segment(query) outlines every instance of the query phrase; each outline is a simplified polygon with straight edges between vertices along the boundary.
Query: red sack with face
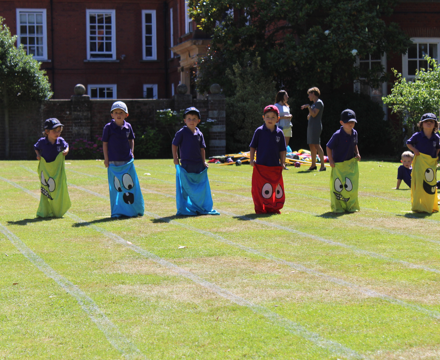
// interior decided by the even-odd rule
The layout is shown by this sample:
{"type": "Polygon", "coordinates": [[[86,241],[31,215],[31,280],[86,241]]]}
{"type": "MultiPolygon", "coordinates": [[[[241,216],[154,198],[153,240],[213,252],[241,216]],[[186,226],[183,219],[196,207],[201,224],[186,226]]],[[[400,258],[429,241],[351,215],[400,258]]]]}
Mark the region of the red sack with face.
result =
{"type": "Polygon", "coordinates": [[[279,214],[284,205],[285,200],[284,187],[282,173],[283,168],[280,166],[270,166],[259,165],[255,163],[253,168],[252,183],[252,195],[254,203],[255,211],[258,214],[271,213],[275,213],[279,214]]]}

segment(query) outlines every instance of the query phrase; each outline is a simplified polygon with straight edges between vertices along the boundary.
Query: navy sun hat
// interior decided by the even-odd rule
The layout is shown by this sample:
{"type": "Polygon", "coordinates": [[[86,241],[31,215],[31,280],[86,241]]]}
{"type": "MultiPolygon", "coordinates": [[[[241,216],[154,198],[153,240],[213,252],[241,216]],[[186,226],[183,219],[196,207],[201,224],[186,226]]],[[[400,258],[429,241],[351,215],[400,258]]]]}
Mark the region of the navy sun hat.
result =
{"type": "Polygon", "coordinates": [[[424,114],[423,114],[420,121],[422,122],[425,121],[429,120],[438,121],[436,115],[432,113],[426,113],[424,114]]]}
{"type": "Polygon", "coordinates": [[[353,110],[349,109],[345,109],[341,114],[341,121],[344,123],[353,122],[357,123],[356,116],[355,112],[353,110]]]}
{"type": "Polygon", "coordinates": [[[189,113],[196,113],[198,115],[199,119],[201,118],[200,113],[200,112],[197,108],[193,107],[190,107],[185,109],[184,116],[185,116],[189,113]]]}
{"type": "Polygon", "coordinates": [[[111,112],[117,109],[123,110],[126,114],[128,114],[128,110],[127,105],[123,102],[121,101],[117,101],[113,103],[111,108],[111,112]]]}
{"type": "Polygon", "coordinates": [[[48,118],[50,119],[46,119],[44,125],[44,129],[51,130],[52,130],[58,127],[63,127],[64,125],[60,123],[60,122],[58,119],[54,118],[48,118]]]}

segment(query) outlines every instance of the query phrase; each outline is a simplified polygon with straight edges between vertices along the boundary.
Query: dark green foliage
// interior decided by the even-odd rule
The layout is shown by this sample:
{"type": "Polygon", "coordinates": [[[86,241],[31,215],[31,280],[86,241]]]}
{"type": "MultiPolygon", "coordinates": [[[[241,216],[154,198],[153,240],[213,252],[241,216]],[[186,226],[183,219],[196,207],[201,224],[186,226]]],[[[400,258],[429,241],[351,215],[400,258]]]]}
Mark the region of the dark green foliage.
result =
{"type": "Polygon", "coordinates": [[[226,98],[226,110],[227,152],[249,151],[249,146],[255,129],[263,124],[262,116],[264,107],[274,103],[276,93],[274,81],[266,75],[264,70],[260,66],[260,58],[256,57],[251,59],[248,54],[244,59],[245,67],[237,63],[233,67],[233,72],[228,69],[226,75],[230,79],[235,95],[230,97],[226,98]]]}
{"type": "Polygon", "coordinates": [[[93,159],[103,159],[102,139],[99,135],[95,135],[94,141],[89,141],[85,139],[81,138],[76,139],[72,141],[69,145],[69,154],[67,155],[69,158],[82,160],[93,159]]]}
{"type": "Polygon", "coordinates": [[[16,106],[21,102],[30,101],[38,101],[48,99],[52,96],[48,79],[43,70],[40,70],[40,63],[33,59],[32,55],[27,55],[21,46],[18,50],[15,46],[16,40],[16,36],[12,36],[7,26],[3,24],[4,19],[0,16],[0,97],[3,103],[3,108],[5,121],[3,125],[5,136],[4,142],[5,150],[5,158],[9,158],[9,107],[16,106]]]}
{"type": "Polygon", "coordinates": [[[374,86],[379,82],[386,80],[386,74],[380,69],[365,71],[353,66],[356,54],[365,58],[368,54],[405,53],[411,42],[408,37],[396,24],[387,22],[387,17],[392,14],[392,9],[398,4],[398,0],[361,0],[355,1],[333,0],[303,0],[291,1],[246,0],[238,1],[214,0],[206,1],[190,0],[189,5],[191,14],[201,29],[213,37],[207,56],[198,60],[199,72],[197,85],[200,92],[208,91],[212,83],[219,83],[227,96],[231,96],[233,87],[230,78],[224,76],[226,69],[231,69],[238,61],[241,65],[247,52],[253,57],[258,53],[261,58],[261,65],[267,76],[277,80],[278,86],[293,91],[312,86],[338,88],[360,77],[365,78],[364,82],[374,86]]]}
{"type": "MultiPolygon", "coordinates": [[[[384,115],[382,106],[371,100],[370,96],[349,92],[345,93],[341,91],[334,91],[330,93],[323,93],[321,98],[325,106],[322,120],[323,126],[323,131],[321,135],[321,145],[325,152],[325,146],[335,131],[340,128],[340,114],[344,109],[349,108],[355,111],[358,122],[355,127],[359,134],[359,148],[361,156],[380,155],[391,155],[396,151],[393,147],[391,139],[390,121],[383,121],[384,115]]],[[[301,148],[308,149],[307,140],[307,110],[300,110],[300,106],[309,102],[307,98],[306,90],[304,90],[301,95],[296,95],[290,94],[289,102],[293,116],[293,135],[290,141],[290,145],[293,150],[297,150],[301,148]]]]}
{"type": "MultiPolygon", "coordinates": [[[[162,157],[163,146],[165,146],[163,136],[160,131],[156,128],[146,126],[144,130],[140,132],[136,133],[135,146],[135,158],[145,159],[158,158],[162,157]]],[[[169,149],[171,146],[169,140],[169,149]]]]}

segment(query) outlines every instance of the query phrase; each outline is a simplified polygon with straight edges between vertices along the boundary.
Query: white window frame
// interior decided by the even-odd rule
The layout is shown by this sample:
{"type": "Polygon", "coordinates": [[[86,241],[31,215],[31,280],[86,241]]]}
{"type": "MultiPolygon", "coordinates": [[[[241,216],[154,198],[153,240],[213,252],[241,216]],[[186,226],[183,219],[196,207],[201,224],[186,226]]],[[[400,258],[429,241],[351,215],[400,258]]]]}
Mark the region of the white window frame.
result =
{"type": "MultiPolygon", "coordinates": [[[[387,58],[386,53],[384,53],[381,57],[380,61],[381,65],[385,70],[386,72],[387,58]]],[[[361,85],[359,81],[354,81],[353,88],[354,92],[360,93],[361,91],[361,85]]],[[[387,82],[383,82],[380,86],[381,86],[382,93],[382,97],[386,96],[387,94],[387,82]]],[[[388,109],[387,107],[383,102],[382,107],[385,114],[384,119],[385,120],[387,120],[388,116],[388,109]]],[[[365,60],[362,62],[364,62],[368,61],[369,65],[369,69],[371,69],[372,60],[371,59],[371,55],[369,55],[369,60],[365,60]]],[[[359,67],[361,62],[358,56],[356,58],[355,66],[359,67]]],[[[368,96],[369,95],[371,99],[374,95],[372,93],[374,89],[370,87],[368,96]]]]}
{"type": "MultiPolygon", "coordinates": [[[[47,22],[46,9],[26,8],[16,8],[16,15],[17,37],[17,47],[19,47],[21,43],[21,37],[23,36],[21,32],[20,21],[20,15],[25,13],[42,14],[42,21],[43,31],[42,38],[43,55],[39,56],[33,55],[34,60],[47,60],[47,22]]],[[[25,50],[28,55],[30,54],[26,46],[25,50]]]]}
{"type": "Polygon", "coordinates": [[[156,84],[143,84],[143,98],[147,98],[146,97],[147,88],[152,88],[153,90],[153,97],[149,99],[158,99],[158,85],[156,84]]]}
{"type": "Polygon", "coordinates": [[[189,7],[188,6],[188,1],[190,0],[185,0],[185,4],[184,8],[185,14],[185,34],[187,34],[193,31],[192,26],[190,26],[190,24],[192,25],[192,20],[189,15],[188,12],[189,7]]]}
{"type": "Polygon", "coordinates": [[[89,84],[87,87],[88,91],[88,95],[89,95],[91,99],[117,99],[117,85],[115,84],[89,84]],[[92,88],[112,88],[113,92],[113,97],[105,97],[99,98],[101,97],[94,97],[92,98],[91,93],[92,88]]]}
{"type": "MultiPolygon", "coordinates": [[[[170,47],[171,49],[174,45],[174,34],[173,17],[173,8],[170,8],[170,47]]],[[[174,54],[172,50],[170,50],[170,57],[173,58],[174,56],[174,54]]]]}
{"type": "Polygon", "coordinates": [[[116,14],[115,10],[109,9],[86,9],[86,25],[87,29],[86,33],[87,39],[87,59],[93,61],[103,61],[116,60],[116,30],[115,32],[116,24],[116,14]],[[90,51],[91,40],[90,27],[91,26],[90,21],[90,16],[93,14],[110,14],[112,22],[111,27],[111,44],[112,48],[110,52],[106,52],[90,51]],[[108,54],[112,57],[100,57],[99,54],[108,54]]]}
{"type": "Polygon", "coordinates": [[[156,10],[142,10],[142,48],[143,60],[157,60],[157,40],[156,17],[156,10]],[[147,35],[146,32],[145,14],[151,14],[152,20],[151,27],[152,25],[152,32],[151,37],[152,35],[152,55],[147,57],[146,52],[146,42],[145,40],[147,35]]]}
{"type": "Polygon", "coordinates": [[[171,83],[171,95],[174,96],[175,94],[175,87],[174,83],[171,83]]]}
{"type": "MultiPolygon", "coordinates": [[[[436,57],[434,57],[438,62],[440,58],[440,38],[411,38],[411,41],[415,44],[419,44],[424,43],[429,44],[433,44],[437,45],[437,52],[436,57]]],[[[406,54],[402,55],[402,74],[405,79],[409,80],[413,80],[415,79],[415,75],[409,75],[408,72],[408,51],[406,54]]],[[[418,58],[419,61],[422,58],[418,58]]]]}

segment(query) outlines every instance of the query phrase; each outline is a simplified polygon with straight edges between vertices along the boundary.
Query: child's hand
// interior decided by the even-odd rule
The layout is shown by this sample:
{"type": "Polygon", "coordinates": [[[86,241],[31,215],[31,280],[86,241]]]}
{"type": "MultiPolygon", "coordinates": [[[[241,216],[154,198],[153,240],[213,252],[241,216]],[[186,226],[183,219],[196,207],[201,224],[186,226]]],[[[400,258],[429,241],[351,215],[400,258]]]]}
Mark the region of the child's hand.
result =
{"type": "Polygon", "coordinates": [[[335,166],[335,165],[334,161],[330,161],[329,159],[329,163],[332,168],[336,167],[335,166]]]}
{"type": "Polygon", "coordinates": [[[179,165],[179,160],[177,159],[173,159],[173,161],[175,165],[179,165]]]}
{"type": "Polygon", "coordinates": [[[308,104],[303,105],[301,106],[301,110],[306,109],[304,108],[308,108],[311,106],[308,104]]]}
{"type": "Polygon", "coordinates": [[[250,160],[250,164],[253,168],[254,164],[254,160],[250,160]]]}
{"type": "Polygon", "coordinates": [[[359,161],[361,161],[361,158],[360,154],[358,154],[354,157],[359,161]]]}
{"type": "Polygon", "coordinates": [[[62,153],[65,157],[69,152],[69,149],[65,149],[62,153]]]}
{"type": "Polygon", "coordinates": [[[107,169],[109,166],[109,161],[108,160],[104,160],[104,164],[107,169]]]}
{"type": "Polygon", "coordinates": [[[41,158],[38,154],[36,157],[37,160],[40,160],[41,158]]]}
{"type": "Polygon", "coordinates": [[[204,165],[207,169],[209,166],[207,162],[204,162],[204,165]]]}
{"type": "Polygon", "coordinates": [[[420,153],[417,149],[413,149],[415,150],[413,151],[415,156],[419,156],[420,154],[420,153]]]}

